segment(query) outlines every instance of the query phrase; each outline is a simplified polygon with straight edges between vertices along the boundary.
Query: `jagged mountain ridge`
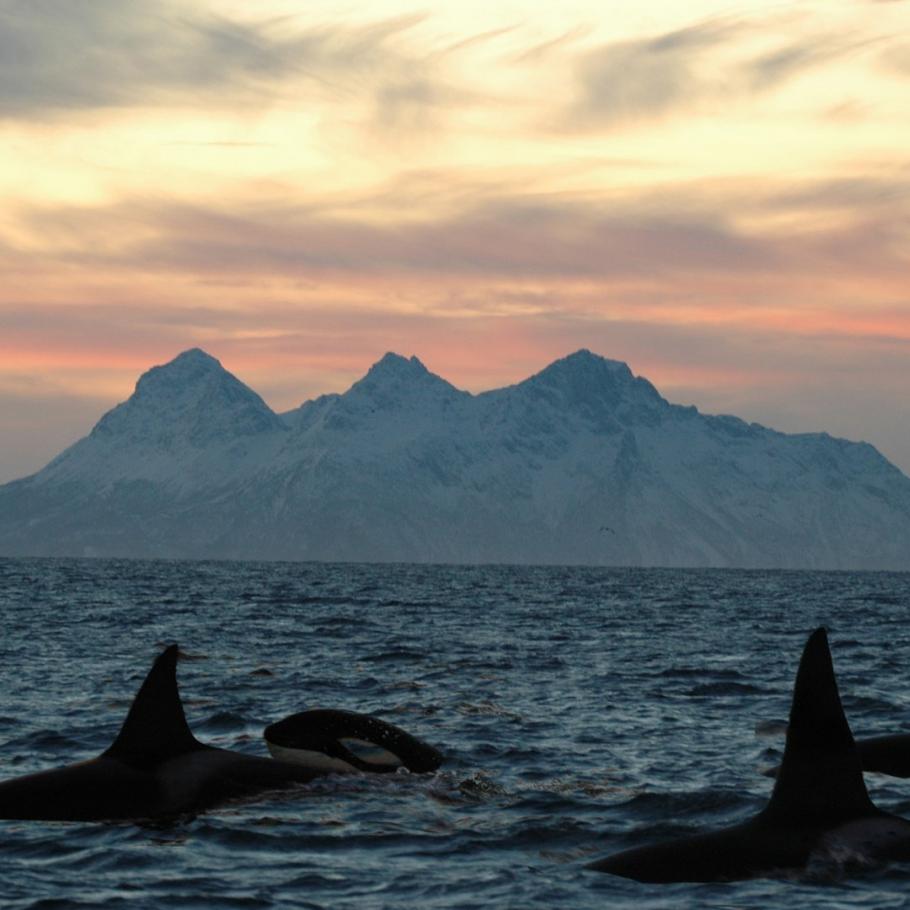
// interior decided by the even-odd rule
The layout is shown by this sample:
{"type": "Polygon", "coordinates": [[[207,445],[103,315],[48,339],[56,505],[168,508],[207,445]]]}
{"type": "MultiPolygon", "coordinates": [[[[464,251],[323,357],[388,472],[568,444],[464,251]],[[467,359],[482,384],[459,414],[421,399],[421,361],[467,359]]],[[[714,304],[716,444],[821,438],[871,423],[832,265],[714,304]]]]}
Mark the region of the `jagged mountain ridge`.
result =
{"type": "Polygon", "coordinates": [[[731,417],[716,417],[667,402],[647,380],[633,375],[627,365],[580,350],[516,385],[475,395],[457,389],[413,358],[388,353],[345,393],[323,396],[281,416],[206,353],[195,348],[142,375],[131,398],[107,413],[90,433],[33,476],[0,487],[0,554],[588,564],[910,569],[910,481],[871,446],[816,434],[787,435],[731,417]]]}
{"type": "Polygon", "coordinates": [[[34,477],[39,485],[72,480],[93,483],[99,493],[125,481],[149,480],[173,489],[209,483],[215,477],[221,482],[246,469],[258,467],[266,450],[288,431],[285,422],[268,407],[261,397],[224,369],[217,360],[199,349],[190,349],[166,365],[153,367],[141,376],[131,397],[105,414],[86,437],[67,449],[34,477]]]}

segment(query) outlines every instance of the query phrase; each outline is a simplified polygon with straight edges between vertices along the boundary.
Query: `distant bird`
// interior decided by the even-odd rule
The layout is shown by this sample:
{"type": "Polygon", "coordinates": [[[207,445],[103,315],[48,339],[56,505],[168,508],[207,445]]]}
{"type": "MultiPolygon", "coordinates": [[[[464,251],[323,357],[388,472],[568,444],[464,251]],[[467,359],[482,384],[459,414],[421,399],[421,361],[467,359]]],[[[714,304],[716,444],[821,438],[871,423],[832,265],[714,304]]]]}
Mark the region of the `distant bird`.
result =
{"type": "Polygon", "coordinates": [[[614,534],[616,533],[615,530],[610,527],[606,526],[601,526],[599,530],[600,532],[604,532],[605,531],[614,534]]]}

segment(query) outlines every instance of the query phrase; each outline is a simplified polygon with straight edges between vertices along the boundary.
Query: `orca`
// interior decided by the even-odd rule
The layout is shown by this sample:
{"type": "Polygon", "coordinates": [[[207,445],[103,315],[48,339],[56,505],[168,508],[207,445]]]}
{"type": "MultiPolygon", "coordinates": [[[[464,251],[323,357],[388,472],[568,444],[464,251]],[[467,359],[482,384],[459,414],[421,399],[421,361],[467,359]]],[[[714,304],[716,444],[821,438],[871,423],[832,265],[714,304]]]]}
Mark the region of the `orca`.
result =
{"type": "Polygon", "coordinates": [[[205,745],[194,737],[186,720],[176,681],[177,645],[169,646],[155,661],[132,704],[116,739],[104,753],[93,759],[54,770],[40,772],[0,783],[0,819],[83,821],[156,819],[193,814],[231,799],[305,783],[318,776],[320,772],[304,767],[205,745]]]}
{"type": "MultiPolygon", "coordinates": [[[[899,778],[910,778],[910,734],[892,734],[855,740],[861,765],[864,772],[871,772],[899,778]]],[[[774,766],[762,771],[765,776],[775,778],[779,772],[779,766],[774,766]]]]}
{"type": "Polygon", "coordinates": [[[657,883],[725,881],[798,874],[815,864],[847,857],[863,863],[910,859],[910,822],[875,807],[867,794],[858,752],[839,697],[825,629],[820,627],[811,635],[803,651],[794,688],[784,758],[770,800],[762,811],[743,823],[714,831],[627,850],[590,864],[591,869],[640,881],[657,883]]]}
{"type": "Polygon", "coordinates": [[[910,778],[910,734],[892,734],[860,739],[857,744],[863,770],[901,778],[910,778]]]}
{"type": "Polygon", "coordinates": [[[267,727],[264,736],[269,750],[275,759],[304,766],[326,773],[350,773],[354,772],[389,773],[405,768],[414,773],[434,772],[443,762],[443,754],[400,728],[372,716],[344,710],[313,709],[292,715],[267,727]]]}

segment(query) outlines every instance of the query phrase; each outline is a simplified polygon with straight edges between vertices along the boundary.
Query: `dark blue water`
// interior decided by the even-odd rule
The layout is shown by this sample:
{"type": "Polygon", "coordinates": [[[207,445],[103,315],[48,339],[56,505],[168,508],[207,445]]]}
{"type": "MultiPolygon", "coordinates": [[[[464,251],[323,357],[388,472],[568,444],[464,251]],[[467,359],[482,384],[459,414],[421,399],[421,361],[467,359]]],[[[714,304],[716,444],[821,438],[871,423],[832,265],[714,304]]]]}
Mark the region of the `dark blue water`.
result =
{"type": "MultiPolygon", "coordinates": [[[[0,907],[10,908],[117,907],[507,908],[698,907],[898,907],[910,900],[910,867],[901,866],[815,882],[756,881],[732,884],[648,886],[584,870],[585,862],[629,846],[741,820],[761,808],[771,784],[759,771],[778,760],[782,743],[774,722],[785,721],[798,657],[809,630],[827,624],[845,705],[855,732],[862,735],[910,729],[910,574],[699,571],[37,560],[0,560],[0,779],[95,756],[110,744],[151,661],[164,644],[177,640],[188,656],[177,670],[189,720],[200,740],[264,755],[260,732],[267,723],[308,707],[336,707],[375,713],[442,748],[449,760],[436,776],[331,777],[289,794],[222,808],[177,825],[0,822],[0,907]]],[[[910,783],[872,775],[869,786],[878,805],[910,817],[910,783]]]]}

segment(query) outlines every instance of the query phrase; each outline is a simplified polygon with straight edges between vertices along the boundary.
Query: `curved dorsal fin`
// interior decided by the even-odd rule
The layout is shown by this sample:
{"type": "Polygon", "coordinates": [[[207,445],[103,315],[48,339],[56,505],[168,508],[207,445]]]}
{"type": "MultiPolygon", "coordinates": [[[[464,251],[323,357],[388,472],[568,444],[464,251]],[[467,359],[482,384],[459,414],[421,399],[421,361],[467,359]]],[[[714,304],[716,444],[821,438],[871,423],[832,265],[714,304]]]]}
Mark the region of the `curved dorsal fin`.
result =
{"type": "Polygon", "coordinates": [[[794,688],[785,752],[771,800],[761,816],[772,821],[832,822],[876,812],[865,787],[859,755],[841,703],[825,629],[819,627],[811,635],[803,651],[794,688]]]}
{"type": "Polygon", "coordinates": [[[175,644],[170,646],[157,658],[139,690],[117,737],[104,754],[135,766],[153,766],[177,755],[204,748],[194,737],[186,721],[176,681],[176,667],[179,647],[175,644]]]}

